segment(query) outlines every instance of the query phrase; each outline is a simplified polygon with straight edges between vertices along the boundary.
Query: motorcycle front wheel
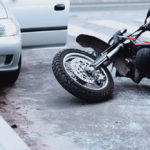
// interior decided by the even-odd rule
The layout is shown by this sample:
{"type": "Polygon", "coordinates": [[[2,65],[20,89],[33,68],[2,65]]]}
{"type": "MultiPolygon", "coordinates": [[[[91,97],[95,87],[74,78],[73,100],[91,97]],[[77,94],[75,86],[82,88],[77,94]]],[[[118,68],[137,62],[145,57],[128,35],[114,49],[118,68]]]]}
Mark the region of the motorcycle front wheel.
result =
{"type": "Polygon", "coordinates": [[[90,74],[87,73],[86,68],[90,66],[90,65],[96,58],[92,55],[84,51],[79,50],[75,49],[67,49],[57,53],[53,60],[52,67],[53,72],[57,80],[61,85],[61,86],[73,95],[79,98],[87,100],[89,102],[98,102],[103,101],[107,99],[112,95],[114,87],[114,82],[111,75],[109,71],[106,67],[99,67],[96,71],[96,75],[94,76],[90,74]]]}

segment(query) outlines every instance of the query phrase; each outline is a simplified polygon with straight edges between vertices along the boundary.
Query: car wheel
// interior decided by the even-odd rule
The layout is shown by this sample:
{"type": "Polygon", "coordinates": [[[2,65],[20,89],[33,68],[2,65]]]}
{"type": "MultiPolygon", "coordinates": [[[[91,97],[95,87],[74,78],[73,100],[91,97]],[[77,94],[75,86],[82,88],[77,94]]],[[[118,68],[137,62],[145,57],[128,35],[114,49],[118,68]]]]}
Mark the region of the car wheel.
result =
{"type": "Polygon", "coordinates": [[[0,75],[0,84],[7,85],[13,85],[15,83],[19,76],[21,68],[21,55],[20,57],[19,64],[18,65],[18,69],[15,71],[1,72],[0,75]]]}

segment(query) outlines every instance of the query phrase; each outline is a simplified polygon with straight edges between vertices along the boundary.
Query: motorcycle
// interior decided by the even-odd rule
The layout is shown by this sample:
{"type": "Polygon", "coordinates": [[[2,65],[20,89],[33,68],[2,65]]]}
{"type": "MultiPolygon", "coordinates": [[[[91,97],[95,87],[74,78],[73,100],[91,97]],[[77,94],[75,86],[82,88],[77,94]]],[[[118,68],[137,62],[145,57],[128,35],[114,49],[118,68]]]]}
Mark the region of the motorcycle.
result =
{"type": "Polygon", "coordinates": [[[108,44],[102,40],[92,36],[82,34],[77,37],[76,40],[81,46],[86,48],[89,47],[93,49],[93,53],[91,54],[87,52],[76,49],[67,49],[57,53],[53,60],[52,67],[53,72],[55,76],[58,81],[62,86],[62,87],[75,96],[79,98],[87,100],[89,102],[96,102],[103,101],[109,99],[112,94],[114,90],[114,82],[111,74],[107,67],[111,64],[116,68],[116,76],[122,77],[126,77],[131,78],[134,82],[138,83],[145,77],[150,78],[150,70],[148,74],[148,70],[145,66],[148,62],[148,58],[150,61],[150,42],[144,41],[139,40],[139,37],[145,32],[150,30],[150,23],[147,22],[150,17],[150,8],[149,10],[144,24],[131,34],[127,35],[127,29],[117,31],[109,41],[108,44]],[[140,59],[145,60],[144,63],[140,59]]]}

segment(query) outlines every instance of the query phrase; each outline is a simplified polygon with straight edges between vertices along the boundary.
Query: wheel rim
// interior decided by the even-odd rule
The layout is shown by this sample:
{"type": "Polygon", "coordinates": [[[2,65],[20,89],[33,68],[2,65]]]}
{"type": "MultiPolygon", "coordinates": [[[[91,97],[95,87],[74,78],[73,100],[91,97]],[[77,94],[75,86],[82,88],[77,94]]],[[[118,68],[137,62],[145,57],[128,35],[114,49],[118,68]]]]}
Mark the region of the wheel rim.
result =
{"type": "Polygon", "coordinates": [[[77,83],[82,86],[89,89],[95,90],[99,90],[103,89],[107,86],[108,82],[108,77],[104,69],[102,68],[100,68],[96,71],[97,75],[93,77],[94,76],[90,75],[87,73],[85,68],[90,66],[90,65],[94,60],[91,58],[85,55],[78,53],[70,53],[65,56],[63,60],[63,65],[65,69],[65,70],[70,77],[71,78],[77,83]]]}

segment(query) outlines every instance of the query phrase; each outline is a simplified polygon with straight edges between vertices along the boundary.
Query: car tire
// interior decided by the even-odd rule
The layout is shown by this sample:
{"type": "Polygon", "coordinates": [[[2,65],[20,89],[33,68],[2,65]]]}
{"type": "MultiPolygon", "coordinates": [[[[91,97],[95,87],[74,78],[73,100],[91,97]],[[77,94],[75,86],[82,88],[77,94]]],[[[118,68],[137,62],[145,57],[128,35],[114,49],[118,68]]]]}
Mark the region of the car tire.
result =
{"type": "Polygon", "coordinates": [[[3,85],[13,85],[15,83],[19,76],[21,68],[21,64],[22,60],[21,62],[22,59],[20,55],[20,59],[18,65],[18,69],[14,71],[2,72],[0,74],[0,84],[3,85]]]}

